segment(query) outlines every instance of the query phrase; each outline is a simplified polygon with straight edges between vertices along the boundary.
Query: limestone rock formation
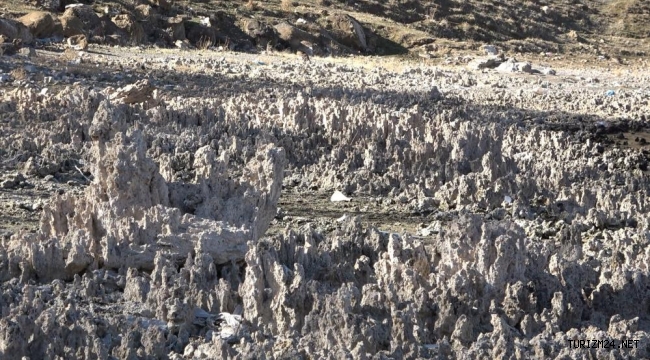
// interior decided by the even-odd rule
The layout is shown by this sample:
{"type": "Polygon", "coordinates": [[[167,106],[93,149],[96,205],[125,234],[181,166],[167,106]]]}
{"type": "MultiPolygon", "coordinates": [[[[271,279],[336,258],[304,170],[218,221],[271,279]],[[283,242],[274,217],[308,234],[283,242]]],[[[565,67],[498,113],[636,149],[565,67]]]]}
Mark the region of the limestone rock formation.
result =
{"type": "Polygon", "coordinates": [[[87,133],[93,141],[91,152],[93,181],[81,197],[67,195],[55,198],[44,211],[41,220],[41,231],[37,234],[15,237],[8,245],[9,263],[5,264],[4,276],[28,276],[32,274],[43,280],[54,279],[70,279],[80,272],[99,268],[114,269],[126,268],[153,269],[156,255],[167,254],[180,261],[197,249],[211,255],[218,264],[242,259],[247,250],[247,243],[258,239],[265,231],[274,215],[282,181],[284,155],[281,150],[268,146],[262,149],[250,162],[240,183],[227,180],[227,160],[217,160],[213,151],[206,147],[199,149],[195,155],[196,180],[192,183],[167,183],[158,171],[158,167],[146,154],[146,147],[142,133],[135,129],[130,129],[124,107],[116,107],[105,101],[99,106],[87,133]],[[191,212],[188,206],[190,199],[196,204],[191,212]],[[174,192],[170,199],[170,186],[174,192]]]}
{"type": "MultiPolygon", "coordinates": [[[[217,58],[158,54],[144,60],[139,52],[121,64],[136,66],[145,63],[157,83],[153,101],[123,103],[124,85],[135,82],[107,71],[105,80],[121,92],[84,83],[83,74],[49,91],[24,86],[0,92],[0,166],[6,173],[0,182],[4,197],[3,218],[28,212],[41,215],[39,229],[33,232],[17,227],[0,230],[0,359],[43,358],[138,358],[167,359],[262,358],[386,359],[437,358],[648,358],[650,280],[648,147],[640,140],[647,135],[649,100],[646,76],[596,74],[600,82],[562,73],[554,77],[404,64],[398,71],[334,61],[305,63],[282,57],[274,63],[225,56],[217,58]],[[568,340],[638,338],[634,349],[573,349],[568,340]],[[419,231],[394,231],[384,220],[401,216],[419,231]],[[19,200],[32,190],[52,194],[38,203],[19,200]],[[348,195],[351,201],[330,203],[334,190],[348,195]],[[615,81],[625,82],[631,89],[619,87],[611,96],[605,95],[615,81]],[[181,67],[199,69],[178,76],[181,67]]],[[[83,60],[105,67],[113,60],[89,53],[83,60]]]]}
{"type": "Polygon", "coordinates": [[[141,103],[151,99],[154,88],[149,81],[145,80],[141,80],[133,84],[128,85],[122,88],[116,90],[115,93],[111,94],[111,99],[120,101],[127,104],[141,103]]]}

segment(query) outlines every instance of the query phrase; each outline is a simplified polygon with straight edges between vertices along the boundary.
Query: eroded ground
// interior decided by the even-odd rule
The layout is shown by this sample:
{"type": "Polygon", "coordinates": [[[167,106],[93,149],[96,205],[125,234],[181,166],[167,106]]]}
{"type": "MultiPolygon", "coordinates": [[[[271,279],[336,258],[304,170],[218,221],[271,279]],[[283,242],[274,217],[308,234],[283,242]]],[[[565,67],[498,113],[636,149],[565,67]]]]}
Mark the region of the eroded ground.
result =
{"type": "Polygon", "coordinates": [[[279,358],[576,358],[605,356],[604,349],[569,349],[567,339],[639,338],[637,349],[606,350],[617,357],[650,357],[647,249],[650,226],[648,213],[650,85],[646,59],[632,58],[622,63],[603,62],[594,57],[531,56],[507,62],[503,67],[478,69],[485,58],[476,52],[433,61],[364,57],[303,59],[287,54],[240,54],[210,51],[160,51],[92,46],[89,52],[39,50],[34,58],[12,57],[0,64],[7,77],[1,92],[0,278],[3,282],[0,355],[9,358],[279,358]],[[333,192],[342,191],[351,201],[330,202],[333,192]]]}

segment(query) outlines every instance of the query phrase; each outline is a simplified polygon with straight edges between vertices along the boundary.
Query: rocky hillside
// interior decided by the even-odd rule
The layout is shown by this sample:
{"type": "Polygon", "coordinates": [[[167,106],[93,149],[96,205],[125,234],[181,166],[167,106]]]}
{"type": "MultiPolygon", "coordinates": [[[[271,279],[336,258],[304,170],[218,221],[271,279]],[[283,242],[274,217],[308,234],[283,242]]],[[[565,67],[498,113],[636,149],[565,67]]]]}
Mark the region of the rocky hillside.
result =
{"type": "Polygon", "coordinates": [[[0,19],[0,41],[8,52],[17,39],[23,44],[31,44],[37,39],[59,40],[72,37],[71,43],[84,48],[86,42],[119,45],[155,45],[163,47],[201,48],[220,47],[233,50],[288,50],[313,55],[336,55],[348,53],[383,54],[427,53],[429,58],[456,49],[476,49],[483,43],[495,43],[505,50],[521,52],[555,52],[578,51],[589,52],[602,46],[601,37],[605,35],[612,37],[604,43],[629,52],[630,47],[639,50],[639,44],[629,44],[617,37],[648,38],[650,5],[639,0],[590,1],[586,0],[566,1],[561,0],[516,2],[486,1],[347,1],[331,0],[233,1],[228,0],[195,2],[159,0],[109,1],[91,1],[79,4],[66,0],[35,0],[27,5],[10,1],[1,2],[4,13],[0,19]]]}

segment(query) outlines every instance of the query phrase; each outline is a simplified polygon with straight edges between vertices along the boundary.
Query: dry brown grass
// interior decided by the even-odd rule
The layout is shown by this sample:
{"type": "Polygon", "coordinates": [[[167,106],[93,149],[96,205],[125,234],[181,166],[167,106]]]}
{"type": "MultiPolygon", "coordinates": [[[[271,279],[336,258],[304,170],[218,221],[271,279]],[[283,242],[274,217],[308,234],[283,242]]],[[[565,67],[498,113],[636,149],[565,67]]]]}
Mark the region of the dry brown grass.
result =
{"type": "Polygon", "coordinates": [[[14,80],[25,80],[28,76],[27,72],[21,67],[14,69],[10,72],[10,74],[14,80]]]}
{"type": "Polygon", "coordinates": [[[202,36],[196,44],[197,49],[202,50],[206,50],[215,45],[212,39],[206,36],[202,36]]]}
{"type": "Polygon", "coordinates": [[[62,55],[61,55],[64,60],[70,61],[75,60],[78,56],[78,52],[75,50],[71,48],[66,48],[62,55]]]}
{"type": "Polygon", "coordinates": [[[635,4],[636,0],[616,0],[608,3],[603,7],[603,11],[611,15],[620,16],[626,14],[629,8],[635,4]]]}
{"type": "Polygon", "coordinates": [[[645,0],[613,0],[602,7],[602,12],[609,21],[609,33],[621,36],[627,36],[640,38],[647,37],[647,34],[650,34],[650,3],[645,0]]]}
{"type": "Polygon", "coordinates": [[[258,10],[258,5],[253,0],[249,0],[246,4],[245,7],[250,11],[254,11],[258,10]]]}
{"type": "Polygon", "coordinates": [[[281,7],[283,11],[289,12],[293,11],[293,10],[298,4],[292,0],[281,0],[281,7]]]}

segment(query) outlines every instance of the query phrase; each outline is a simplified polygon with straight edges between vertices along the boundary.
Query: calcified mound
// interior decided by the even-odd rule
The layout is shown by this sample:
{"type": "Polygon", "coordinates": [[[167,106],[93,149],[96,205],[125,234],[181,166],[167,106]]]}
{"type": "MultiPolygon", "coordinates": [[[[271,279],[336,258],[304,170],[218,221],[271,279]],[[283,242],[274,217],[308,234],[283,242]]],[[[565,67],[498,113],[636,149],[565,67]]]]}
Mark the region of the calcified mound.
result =
{"type": "Polygon", "coordinates": [[[283,177],[284,155],[282,150],[268,146],[262,149],[249,164],[240,182],[227,178],[227,152],[217,159],[213,150],[208,147],[197,149],[193,166],[197,176],[189,183],[171,183],[169,187],[158,170],[158,166],[146,154],[146,145],[140,131],[127,125],[127,115],[119,109],[112,108],[106,100],[99,107],[88,130],[92,143],[90,150],[92,161],[91,171],[96,179],[85,191],[83,197],[65,196],[55,198],[43,213],[40,233],[33,235],[18,236],[7,244],[5,280],[18,275],[26,279],[33,273],[40,280],[69,279],[80,272],[99,268],[116,269],[122,268],[153,269],[155,254],[166,254],[182,258],[198,249],[213,256],[217,265],[243,259],[248,241],[256,241],[266,230],[275,213],[283,177]],[[192,206],[192,211],[183,211],[192,206]]]}
{"type": "MultiPolygon", "coordinates": [[[[504,91],[501,97],[475,89],[477,81],[524,86],[516,77],[417,71],[400,74],[372,72],[362,82],[385,85],[385,91],[353,88],[364,73],[339,66],[341,75],[322,86],[300,91],[268,82],[235,94],[225,91],[206,98],[165,98],[154,94],[142,104],[119,105],[102,91],[69,88],[51,96],[24,89],[4,95],[0,107],[6,111],[2,154],[7,164],[31,177],[80,172],[93,180],[80,191],[54,196],[43,210],[38,232],[17,232],[0,243],[1,308],[0,357],[115,359],[340,358],[550,358],[649,357],[650,251],[647,153],[640,148],[608,146],[606,134],[645,128],[648,98],[636,93],[620,100],[604,99],[599,110],[576,120],[571,111],[583,111],[595,92],[568,89],[576,104],[531,92],[523,95],[504,91]],[[341,189],[353,198],[371,197],[394,211],[421,213],[428,224],[417,234],[394,234],[363,223],[361,216],[310,222],[300,227],[278,215],[277,204],[282,193],[306,197],[341,189]],[[639,339],[634,349],[572,349],[567,340],[639,339]],[[416,85],[408,92],[398,90],[424,76],[436,77],[439,87],[416,85]],[[286,226],[284,234],[266,236],[271,224],[286,226]]],[[[306,68],[315,78],[327,81],[327,68],[306,68]]],[[[15,177],[2,183],[14,187],[26,182],[15,177]]]]}

